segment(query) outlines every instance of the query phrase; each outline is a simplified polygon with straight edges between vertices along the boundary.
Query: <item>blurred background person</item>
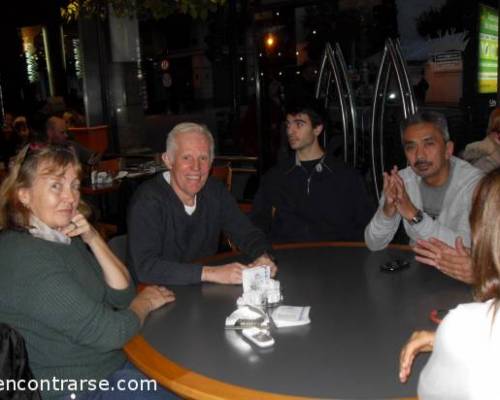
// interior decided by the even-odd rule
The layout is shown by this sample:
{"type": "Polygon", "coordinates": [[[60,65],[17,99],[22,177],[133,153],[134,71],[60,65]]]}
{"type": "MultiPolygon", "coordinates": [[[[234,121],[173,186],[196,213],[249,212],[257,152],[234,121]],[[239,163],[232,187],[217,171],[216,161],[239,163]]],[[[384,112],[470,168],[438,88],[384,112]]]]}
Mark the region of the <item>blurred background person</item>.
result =
{"type": "Polygon", "coordinates": [[[13,127],[14,115],[10,112],[5,112],[2,127],[0,134],[0,162],[3,162],[5,168],[9,167],[8,166],[8,162],[12,154],[13,127]]]}
{"type": "Polygon", "coordinates": [[[16,152],[29,143],[32,135],[31,129],[25,116],[19,116],[14,119],[13,125],[13,130],[18,142],[16,152]]]}
{"type": "Polygon", "coordinates": [[[488,172],[500,166],[500,107],[496,107],[490,114],[486,137],[481,141],[473,142],[466,146],[462,157],[478,168],[482,169],[483,171],[488,172]]]}
{"type": "Polygon", "coordinates": [[[92,165],[98,161],[96,153],[77,142],[69,139],[66,122],[64,119],[57,116],[52,116],[47,119],[45,126],[45,130],[46,140],[48,144],[67,144],[72,146],[75,150],[80,162],[85,165],[92,165]]]}
{"type": "Polygon", "coordinates": [[[68,110],[64,112],[62,117],[66,123],[66,126],[69,128],[77,127],[81,127],[85,126],[85,119],[83,115],[79,113],[75,110],[68,110]]]}

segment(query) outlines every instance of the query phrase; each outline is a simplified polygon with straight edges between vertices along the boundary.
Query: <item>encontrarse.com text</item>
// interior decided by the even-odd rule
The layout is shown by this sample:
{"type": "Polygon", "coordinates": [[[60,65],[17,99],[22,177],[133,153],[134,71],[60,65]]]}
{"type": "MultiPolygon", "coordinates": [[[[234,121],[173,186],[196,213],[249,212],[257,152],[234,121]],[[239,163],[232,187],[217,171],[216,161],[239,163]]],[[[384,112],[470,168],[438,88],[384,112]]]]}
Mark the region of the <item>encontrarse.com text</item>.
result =
{"type": "Polygon", "coordinates": [[[34,379],[27,380],[21,379],[0,379],[0,393],[4,391],[37,391],[60,391],[69,392],[92,391],[157,391],[157,382],[152,379],[128,380],[122,379],[117,381],[115,385],[111,385],[109,381],[105,379],[100,380],[92,379],[62,379],[54,377],[51,379],[42,379],[38,380],[34,379]]]}

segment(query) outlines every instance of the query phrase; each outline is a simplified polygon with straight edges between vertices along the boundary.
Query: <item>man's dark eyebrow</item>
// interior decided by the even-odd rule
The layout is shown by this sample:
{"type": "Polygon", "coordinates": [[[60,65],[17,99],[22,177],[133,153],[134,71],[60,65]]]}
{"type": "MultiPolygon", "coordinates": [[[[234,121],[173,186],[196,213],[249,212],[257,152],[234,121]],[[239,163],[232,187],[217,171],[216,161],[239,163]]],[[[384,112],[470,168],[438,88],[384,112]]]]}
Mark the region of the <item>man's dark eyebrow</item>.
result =
{"type": "Polygon", "coordinates": [[[305,123],[306,121],[300,118],[293,118],[291,122],[296,122],[294,123],[298,122],[302,122],[305,123]]]}

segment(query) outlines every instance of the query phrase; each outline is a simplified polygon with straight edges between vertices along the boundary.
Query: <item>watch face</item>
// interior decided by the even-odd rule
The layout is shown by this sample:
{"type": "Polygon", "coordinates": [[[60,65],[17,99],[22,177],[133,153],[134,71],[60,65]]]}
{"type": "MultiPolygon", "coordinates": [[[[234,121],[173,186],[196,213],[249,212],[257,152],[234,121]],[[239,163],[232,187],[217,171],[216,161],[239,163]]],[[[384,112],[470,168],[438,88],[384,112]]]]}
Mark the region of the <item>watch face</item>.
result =
{"type": "Polygon", "coordinates": [[[423,214],[421,210],[418,210],[414,217],[412,218],[410,223],[413,225],[414,224],[416,224],[422,221],[423,219],[423,214]]]}

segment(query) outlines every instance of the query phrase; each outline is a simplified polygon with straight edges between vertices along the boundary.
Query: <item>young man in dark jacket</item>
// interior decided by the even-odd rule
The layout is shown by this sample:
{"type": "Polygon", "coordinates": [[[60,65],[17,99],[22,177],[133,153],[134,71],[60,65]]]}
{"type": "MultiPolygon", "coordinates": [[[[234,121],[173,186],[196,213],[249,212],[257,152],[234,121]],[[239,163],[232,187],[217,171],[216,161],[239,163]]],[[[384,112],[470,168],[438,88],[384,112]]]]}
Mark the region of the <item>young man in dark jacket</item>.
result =
{"type": "Polygon", "coordinates": [[[286,125],[288,141],[293,155],[270,170],[263,177],[253,205],[252,219],[255,224],[266,232],[271,242],[341,241],[362,241],[364,228],[368,222],[374,209],[369,198],[362,178],[358,172],[333,159],[319,144],[318,138],[324,129],[325,121],[320,110],[316,104],[292,105],[286,111],[286,125]]]}

